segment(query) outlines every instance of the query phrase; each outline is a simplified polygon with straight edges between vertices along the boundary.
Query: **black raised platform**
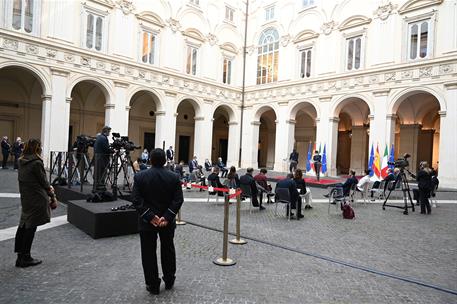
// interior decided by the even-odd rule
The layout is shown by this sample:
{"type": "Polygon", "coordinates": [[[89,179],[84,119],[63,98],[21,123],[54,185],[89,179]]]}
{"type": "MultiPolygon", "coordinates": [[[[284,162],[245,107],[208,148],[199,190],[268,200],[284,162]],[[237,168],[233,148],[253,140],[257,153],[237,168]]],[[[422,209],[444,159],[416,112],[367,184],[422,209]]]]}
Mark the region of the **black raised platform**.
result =
{"type": "Polygon", "coordinates": [[[95,203],[90,203],[83,200],[78,200],[74,201],[68,201],[67,216],[69,222],[95,239],[106,237],[118,236],[123,235],[138,233],[138,216],[136,210],[132,209],[113,211],[111,211],[111,208],[129,204],[130,202],[123,200],[118,200],[113,202],[95,203]]]}

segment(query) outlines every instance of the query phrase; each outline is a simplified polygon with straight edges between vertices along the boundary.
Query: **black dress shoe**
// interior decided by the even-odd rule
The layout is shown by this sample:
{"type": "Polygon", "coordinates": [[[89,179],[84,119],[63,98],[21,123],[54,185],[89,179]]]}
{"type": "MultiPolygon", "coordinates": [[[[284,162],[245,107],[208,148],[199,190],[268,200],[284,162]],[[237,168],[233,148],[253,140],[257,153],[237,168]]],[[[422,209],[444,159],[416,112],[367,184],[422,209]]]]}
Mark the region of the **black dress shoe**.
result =
{"type": "Polygon", "coordinates": [[[266,208],[262,206],[259,206],[259,210],[265,210],[266,208]]]}
{"type": "Polygon", "coordinates": [[[301,214],[296,215],[299,217],[297,218],[304,218],[304,216],[305,215],[301,214]]]}
{"type": "MultiPolygon", "coordinates": [[[[294,217],[294,213],[290,213],[290,216],[291,218],[294,217]]],[[[286,214],[287,218],[289,215],[287,212],[286,214]]]]}
{"type": "Polygon", "coordinates": [[[160,283],[153,286],[154,285],[146,285],[146,290],[152,294],[157,295],[160,293],[160,283]]]}
{"type": "Polygon", "coordinates": [[[166,279],[162,278],[165,284],[165,289],[168,290],[172,289],[174,285],[175,280],[175,276],[174,278],[169,280],[164,280],[166,279]]]}
{"type": "Polygon", "coordinates": [[[31,257],[27,258],[22,258],[18,257],[15,265],[17,267],[24,268],[38,265],[42,263],[42,261],[31,257]]]}

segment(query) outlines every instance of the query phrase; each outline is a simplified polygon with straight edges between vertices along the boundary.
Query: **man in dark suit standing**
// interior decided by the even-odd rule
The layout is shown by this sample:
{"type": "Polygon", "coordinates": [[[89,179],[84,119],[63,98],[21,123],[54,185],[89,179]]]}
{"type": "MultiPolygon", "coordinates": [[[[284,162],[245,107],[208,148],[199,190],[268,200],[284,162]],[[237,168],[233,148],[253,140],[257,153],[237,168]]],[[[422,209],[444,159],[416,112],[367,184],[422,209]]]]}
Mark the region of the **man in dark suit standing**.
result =
{"type": "Polygon", "coordinates": [[[319,151],[315,151],[315,155],[313,157],[314,168],[316,175],[317,180],[319,183],[320,179],[320,173],[322,162],[322,158],[320,154],[319,155],[319,151]]]}
{"type": "Polygon", "coordinates": [[[11,147],[11,146],[8,141],[8,137],[6,136],[4,136],[1,142],[1,147],[3,158],[2,165],[2,169],[8,169],[7,165],[7,161],[10,153],[11,147]]]}
{"type": "Polygon", "coordinates": [[[157,240],[157,234],[160,238],[162,272],[165,285],[165,289],[171,289],[174,285],[176,269],[176,254],[173,239],[176,226],[175,217],[183,203],[183,194],[179,177],[174,173],[163,167],[166,161],[165,152],[161,149],[155,149],[151,151],[150,157],[152,166],[150,169],[139,172],[134,177],[134,185],[132,193],[133,199],[133,204],[138,212],[139,216],[139,226],[140,234],[142,263],[145,277],[146,289],[153,294],[159,294],[161,281],[158,274],[157,256],[156,252],[157,240]]]}
{"type": "Polygon", "coordinates": [[[109,145],[108,136],[110,135],[111,129],[109,126],[104,126],[100,134],[97,135],[94,145],[95,160],[94,171],[94,179],[93,192],[102,192],[106,191],[105,179],[107,167],[109,164],[111,154],[111,150],[109,145]]]}
{"type": "Polygon", "coordinates": [[[174,153],[172,145],[171,147],[170,145],[169,149],[166,150],[166,156],[167,162],[171,163],[172,162],[174,161],[174,153]]]}
{"type": "Polygon", "coordinates": [[[290,164],[289,169],[290,173],[292,173],[293,174],[297,168],[299,156],[299,153],[295,150],[297,149],[293,149],[292,153],[291,153],[289,158],[290,164]]]}

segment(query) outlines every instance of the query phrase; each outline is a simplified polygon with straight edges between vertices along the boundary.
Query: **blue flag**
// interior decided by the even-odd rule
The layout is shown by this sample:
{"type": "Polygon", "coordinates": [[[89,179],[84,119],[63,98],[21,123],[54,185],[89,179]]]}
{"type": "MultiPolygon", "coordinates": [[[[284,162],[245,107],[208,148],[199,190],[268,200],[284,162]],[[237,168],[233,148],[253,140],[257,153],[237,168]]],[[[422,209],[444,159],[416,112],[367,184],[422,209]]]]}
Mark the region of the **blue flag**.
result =
{"type": "MultiPolygon", "coordinates": [[[[394,154],[394,144],[391,145],[391,146],[389,158],[389,162],[393,162],[392,163],[395,161],[394,154]]],[[[393,169],[394,167],[394,165],[389,165],[389,168],[393,169]]]]}
{"type": "Polygon", "coordinates": [[[370,171],[370,176],[373,176],[374,174],[374,170],[372,169],[374,161],[374,150],[373,145],[372,143],[371,150],[368,164],[368,168],[370,171]]]}
{"type": "Polygon", "coordinates": [[[327,165],[326,148],[326,144],[324,144],[324,147],[322,159],[322,165],[321,170],[324,175],[327,171],[327,165]]]}
{"type": "Polygon", "coordinates": [[[312,145],[310,141],[307,155],[306,170],[307,172],[311,171],[311,147],[312,145]]]}

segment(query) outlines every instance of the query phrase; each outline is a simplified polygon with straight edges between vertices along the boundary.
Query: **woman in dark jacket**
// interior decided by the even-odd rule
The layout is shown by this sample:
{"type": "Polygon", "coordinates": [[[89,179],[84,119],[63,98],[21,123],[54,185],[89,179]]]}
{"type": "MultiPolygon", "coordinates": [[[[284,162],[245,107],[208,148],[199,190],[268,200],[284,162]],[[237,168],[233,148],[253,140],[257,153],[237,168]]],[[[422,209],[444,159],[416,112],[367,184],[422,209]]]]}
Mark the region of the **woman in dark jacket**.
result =
{"type": "Polygon", "coordinates": [[[21,197],[21,204],[22,208],[20,221],[15,238],[15,251],[18,256],[16,262],[16,267],[26,267],[39,265],[42,261],[32,258],[30,252],[33,240],[37,227],[50,222],[50,208],[55,209],[57,205],[53,188],[47,180],[43,162],[41,155],[41,144],[39,140],[35,139],[30,139],[26,144],[22,155],[19,159],[19,168],[18,173],[19,189],[21,197]]]}
{"type": "Polygon", "coordinates": [[[426,214],[426,210],[429,215],[431,212],[431,208],[429,200],[432,187],[432,179],[431,170],[427,162],[420,162],[420,168],[417,175],[416,179],[418,183],[421,214],[426,214]]]}
{"type": "Polygon", "coordinates": [[[240,183],[238,174],[236,172],[236,168],[233,166],[232,166],[227,176],[228,185],[227,183],[227,185],[229,188],[236,189],[240,187],[240,183]]]}

